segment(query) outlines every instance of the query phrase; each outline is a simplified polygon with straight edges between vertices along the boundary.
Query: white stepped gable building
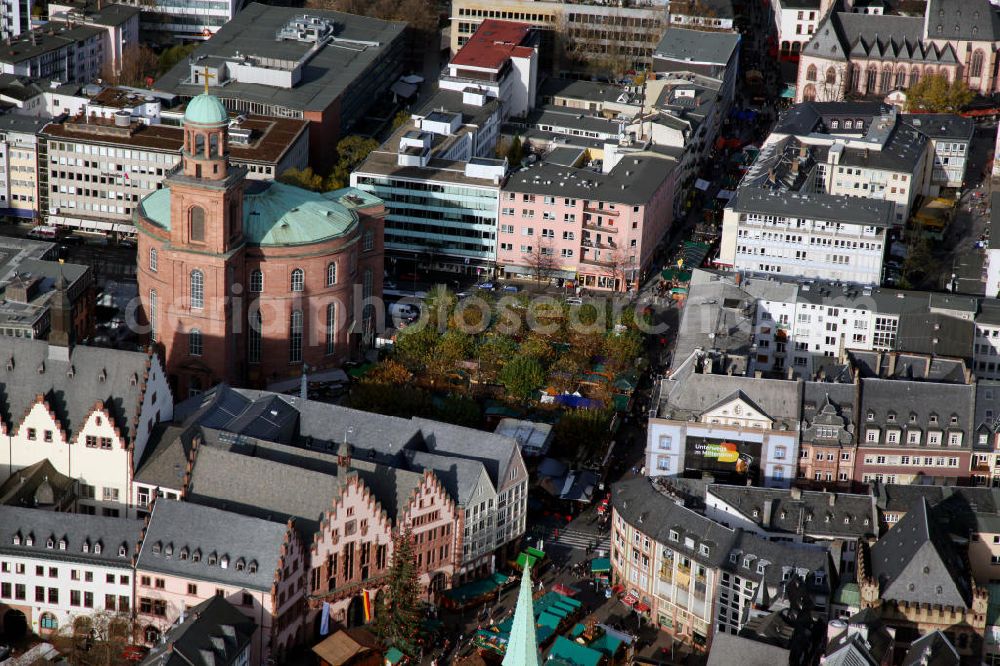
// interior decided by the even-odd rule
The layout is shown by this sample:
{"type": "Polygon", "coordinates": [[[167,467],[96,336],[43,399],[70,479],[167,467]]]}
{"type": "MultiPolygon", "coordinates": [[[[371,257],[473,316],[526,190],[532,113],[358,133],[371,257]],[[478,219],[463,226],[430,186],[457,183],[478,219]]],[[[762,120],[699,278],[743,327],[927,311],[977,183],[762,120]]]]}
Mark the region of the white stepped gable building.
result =
{"type": "Polygon", "coordinates": [[[78,512],[109,516],[125,516],[136,503],[132,493],[132,477],[156,422],[173,418],[173,399],[159,359],[155,354],[78,346],[61,347],[41,341],[16,339],[5,341],[0,356],[0,400],[6,409],[0,416],[0,447],[3,447],[0,483],[18,471],[48,458],[57,471],[79,482],[78,512]]]}

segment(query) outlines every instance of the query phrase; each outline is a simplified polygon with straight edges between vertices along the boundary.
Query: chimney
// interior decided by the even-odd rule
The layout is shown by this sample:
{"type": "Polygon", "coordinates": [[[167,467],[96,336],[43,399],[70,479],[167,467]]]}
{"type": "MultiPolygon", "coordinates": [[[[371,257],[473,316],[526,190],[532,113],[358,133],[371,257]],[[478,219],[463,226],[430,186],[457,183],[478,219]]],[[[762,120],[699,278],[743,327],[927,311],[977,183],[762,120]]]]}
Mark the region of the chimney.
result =
{"type": "Polygon", "coordinates": [[[768,499],[764,501],[761,524],[765,528],[769,528],[771,524],[771,519],[773,508],[773,499],[768,499]]]}
{"type": "Polygon", "coordinates": [[[791,499],[796,500],[801,500],[801,489],[797,487],[792,487],[790,490],[790,495],[791,499]]]}
{"type": "Polygon", "coordinates": [[[830,507],[834,507],[836,503],[836,494],[834,493],[829,493],[828,499],[828,503],[830,507]]]}

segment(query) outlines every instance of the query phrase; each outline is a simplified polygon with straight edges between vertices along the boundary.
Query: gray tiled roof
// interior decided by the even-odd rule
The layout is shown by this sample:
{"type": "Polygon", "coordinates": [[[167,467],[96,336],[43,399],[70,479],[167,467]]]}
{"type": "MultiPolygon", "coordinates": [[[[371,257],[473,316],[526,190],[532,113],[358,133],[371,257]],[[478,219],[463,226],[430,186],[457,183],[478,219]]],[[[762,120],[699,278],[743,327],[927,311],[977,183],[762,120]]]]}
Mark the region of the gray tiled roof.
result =
{"type": "Polygon", "coordinates": [[[796,217],[849,224],[871,226],[879,228],[889,227],[894,219],[895,205],[888,201],[821,193],[802,193],[768,190],[755,187],[740,187],[730,203],[730,207],[739,212],[796,217]]]}
{"type": "Polygon", "coordinates": [[[773,666],[789,663],[790,652],[788,649],[723,632],[716,632],[713,638],[707,661],[707,666],[731,666],[736,663],[745,666],[773,666]]]}
{"type": "Polygon", "coordinates": [[[267,591],[272,588],[287,530],[286,525],[202,505],[159,498],[155,503],[136,566],[137,570],[149,571],[267,591]],[[224,555],[228,557],[228,567],[222,568],[221,562],[224,555]],[[245,567],[237,571],[237,562],[242,559],[245,567]],[[250,563],[256,563],[256,571],[250,572],[250,563]],[[199,550],[200,559],[196,562],[193,556],[199,550]],[[216,559],[214,565],[208,562],[213,554],[216,559]],[[160,553],[154,552],[158,543],[160,553]],[[186,549],[186,560],[182,554],[186,549]]]}
{"type": "Polygon", "coordinates": [[[945,532],[931,513],[926,499],[921,498],[900,521],[870,548],[870,574],[880,583],[880,595],[884,600],[947,605],[962,608],[971,608],[972,599],[970,577],[961,558],[945,532]]]}
{"type": "Polygon", "coordinates": [[[791,430],[797,429],[800,415],[802,382],[723,375],[694,373],[670,386],[669,394],[665,396],[660,409],[660,416],[666,418],[685,419],[689,416],[697,417],[727,397],[734,397],[735,392],[740,391],[751,399],[769,417],[775,422],[775,427],[791,430]]]}
{"type": "Polygon", "coordinates": [[[722,66],[726,65],[740,44],[741,38],[740,33],[730,32],[712,32],[674,27],[669,27],[664,30],[663,36],[653,53],[652,57],[684,62],[710,63],[722,66]]]}
{"type": "Polygon", "coordinates": [[[141,662],[141,666],[226,666],[237,663],[238,656],[249,647],[257,628],[255,622],[233,606],[224,597],[214,595],[186,612],[184,621],[171,627],[160,642],[154,645],[147,657],[141,662]]]}
{"type": "Polygon", "coordinates": [[[154,427],[142,458],[138,463],[134,478],[137,483],[158,487],[177,489],[182,487],[185,472],[191,449],[192,439],[196,429],[161,423],[154,427]]]}
{"type": "Polygon", "coordinates": [[[888,59],[933,64],[957,63],[954,51],[949,44],[941,48],[923,40],[924,18],[898,15],[876,15],[833,11],[819,24],[813,37],[802,50],[805,55],[836,60],[846,60],[849,54],[852,58],[865,58],[888,59]]]}
{"type": "Polygon", "coordinates": [[[615,512],[634,527],[655,540],[687,555],[692,559],[711,568],[718,568],[729,562],[729,555],[736,541],[736,532],[713,521],[687,508],[658,490],[651,479],[639,477],[614,484],[611,493],[611,499],[615,512]],[[694,539],[694,547],[690,548],[685,545],[685,536],[694,539]],[[700,544],[708,545],[709,549],[707,556],[699,548],[700,544]],[[677,540],[670,539],[671,530],[677,534],[677,540]]]}
{"type": "Polygon", "coordinates": [[[602,173],[599,169],[568,167],[545,161],[536,163],[527,168],[513,172],[502,189],[509,191],[592,199],[634,205],[646,205],[672,173],[675,162],[668,157],[650,152],[626,155],[609,173],[602,173]]]}
{"type": "MultiPolygon", "coordinates": [[[[69,362],[49,358],[49,344],[44,341],[25,339],[4,338],[0,351],[0,414],[6,423],[18,422],[34,403],[37,395],[45,396],[62,426],[71,434],[75,434],[84,423],[98,400],[102,401],[125,439],[130,440],[135,434],[133,428],[141,407],[139,400],[143,390],[144,374],[150,357],[145,353],[77,345],[72,349],[69,362]]],[[[170,395],[163,395],[159,400],[170,400],[170,395]]]]}
{"type": "Polygon", "coordinates": [[[64,561],[130,568],[136,542],[143,524],[139,520],[50,511],[40,509],[5,506],[0,506],[0,553],[5,555],[55,559],[64,561]],[[60,550],[58,544],[64,538],[66,542],[66,550],[60,550]],[[31,546],[26,545],[27,536],[32,536],[33,542],[31,546]],[[20,536],[20,545],[14,545],[14,536],[20,536]],[[47,547],[50,537],[54,541],[53,548],[47,547]],[[100,553],[96,553],[94,546],[100,544],[100,553]],[[89,552],[82,551],[86,543],[89,552]],[[120,550],[124,546],[124,555],[120,550]]]}
{"type": "Polygon", "coordinates": [[[955,114],[943,114],[905,114],[901,116],[903,121],[929,137],[936,139],[946,139],[971,141],[976,126],[972,119],[955,114]]]}
{"type": "MultiPolygon", "coordinates": [[[[881,428],[887,425],[895,425],[904,430],[908,427],[918,428],[924,433],[929,428],[938,428],[946,432],[957,431],[964,433],[962,447],[944,447],[955,451],[968,450],[971,446],[975,401],[975,384],[948,384],[932,382],[908,381],[897,379],[863,378],[862,382],[861,401],[861,420],[881,428]],[[874,416],[869,422],[867,417],[869,412],[874,416]],[[932,416],[936,418],[936,423],[932,422],[932,416]]],[[[913,447],[915,451],[924,450],[927,441],[925,436],[921,446],[913,447]]]]}
{"type": "Polygon", "coordinates": [[[823,382],[808,381],[804,383],[802,410],[802,441],[835,446],[850,446],[855,438],[855,424],[858,408],[858,387],[855,383],[823,382]],[[817,426],[833,427],[838,435],[835,439],[817,437],[817,426]]]}
{"type": "Polygon", "coordinates": [[[945,635],[938,629],[912,642],[899,666],[958,666],[962,661],[960,655],[945,635]]]}
{"type": "Polygon", "coordinates": [[[987,0],[929,0],[926,12],[929,37],[935,39],[984,41],[1000,41],[1000,19],[997,8],[987,0]],[[941,34],[937,33],[936,28],[939,23],[942,27],[941,34]]]}
{"type": "Polygon", "coordinates": [[[711,484],[707,492],[722,500],[735,509],[746,519],[755,523],[768,532],[784,532],[789,534],[806,533],[814,536],[858,538],[877,534],[878,517],[872,496],[856,494],[809,491],[793,491],[782,489],[773,489],[717,484],[711,484]]]}

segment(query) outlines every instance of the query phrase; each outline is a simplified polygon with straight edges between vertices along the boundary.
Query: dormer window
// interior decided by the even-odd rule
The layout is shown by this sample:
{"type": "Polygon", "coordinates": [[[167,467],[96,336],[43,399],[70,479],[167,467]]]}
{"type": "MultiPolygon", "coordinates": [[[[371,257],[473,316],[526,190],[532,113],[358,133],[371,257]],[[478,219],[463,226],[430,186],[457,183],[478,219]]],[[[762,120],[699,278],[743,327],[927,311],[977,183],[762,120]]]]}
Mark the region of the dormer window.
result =
{"type": "Polygon", "coordinates": [[[102,550],[102,546],[101,542],[98,542],[94,544],[93,549],[94,554],[101,554],[102,550]]]}
{"type": "Polygon", "coordinates": [[[200,549],[196,549],[192,554],[191,557],[191,561],[194,562],[200,562],[201,560],[202,555],[200,549]]]}
{"type": "MultiPolygon", "coordinates": [[[[119,547],[118,554],[119,557],[125,557],[127,554],[127,548],[124,544],[119,547]]],[[[97,550],[95,547],[95,552],[97,552],[97,550]]]]}
{"type": "Polygon", "coordinates": [[[89,553],[90,549],[90,544],[89,540],[85,540],[82,545],[82,552],[85,553],[89,553]]]}
{"type": "Polygon", "coordinates": [[[245,567],[245,563],[243,559],[241,557],[236,563],[234,568],[238,571],[243,571],[245,567]]]}
{"type": "Polygon", "coordinates": [[[867,413],[867,420],[869,421],[873,421],[874,419],[874,412],[869,410],[867,413]]]}
{"type": "Polygon", "coordinates": [[[18,546],[21,545],[22,538],[20,532],[16,532],[13,536],[12,540],[14,545],[18,546]]]}
{"type": "Polygon", "coordinates": [[[252,561],[248,564],[247,569],[248,573],[256,573],[258,568],[257,562],[256,561],[252,561]]]}
{"type": "Polygon", "coordinates": [[[165,554],[167,557],[171,557],[173,553],[173,548],[172,544],[168,544],[165,548],[165,554]]]}
{"type": "Polygon", "coordinates": [[[746,568],[750,568],[752,563],[752,558],[748,556],[744,558],[743,565],[746,568]]]}
{"type": "Polygon", "coordinates": [[[930,424],[932,424],[936,425],[938,422],[938,416],[933,413],[929,415],[929,420],[930,424]]]}
{"type": "Polygon", "coordinates": [[[182,560],[187,560],[189,556],[189,552],[187,548],[185,547],[180,550],[179,555],[179,559],[182,560]]]}
{"type": "Polygon", "coordinates": [[[208,564],[213,566],[217,564],[218,560],[216,553],[212,552],[208,557],[208,564]]]}
{"type": "Polygon", "coordinates": [[[845,516],[843,520],[844,524],[850,524],[851,520],[850,516],[845,516]]]}
{"type": "Polygon", "coordinates": [[[700,544],[700,546],[699,550],[701,554],[706,556],[710,554],[710,547],[705,544],[700,544]]]}
{"type": "Polygon", "coordinates": [[[59,550],[66,550],[67,544],[66,540],[64,539],[60,539],[58,546],[59,546],[59,550]]]}
{"type": "Polygon", "coordinates": [[[738,557],[736,553],[732,553],[730,556],[730,561],[732,564],[736,564],[737,562],[738,557]]]}
{"type": "Polygon", "coordinates": [[[895,413],[891,411],[890,410],[887,414],[887,421],[890,422],[895,422],[895,413]]]}
{"type": "Polygon", "coordinates": [[[220,561],[220,565],[222,569],[227,569],[229,565],[229,560],[228,556],[223,555],[220,561]]]}
{"type": "Polygon", "coordinates": [[[159,542],[154,543],[152,548],[152,552],[155,554],[160,554],[162,550],[162,546],[161,542],[157,541],[159,542]]]}
{"type": "Polygon", "coordinates": [[[53,539],[50,537],[46,542],[46,548],[50,549],[54,548],[55,543],[53,539]]]}
{"type": "Polygon", "coordinates": [[[34,539],[32,534],[27,535],[27,536],[25,540],[25,545],[29,547],[33,547],[34,539]]]}
{"type": "Polygon", "coordinates": [[[757,573],[760,574],[764,574],[765,570],[765,566],[763,562],[759,562],[757,566],[757,573]]]}
{"type": "Polygon", "coordinates": [[[670,530],[669,533],[669,539],[672,541],[676,542],[679,540],[679,536],[678,532],[674,530],[670,530]]]}
{"type": "Polygon", "coordinates": [[[957,415],[956,414],[952,414],[950,418],[950,424],[953,425],[957,425],[959,420],[957,415]]]}
{"type": "Polygon", "coordinates": [[[759,517],[759,511],[756,509],[755,508],[752,512],[752,516],[755,518],[759,517]]]}
{"type": "Polygon", "coordinates": [[[916,414],[911,412],[909,416],[909,422],[912,423],[916,423],[917,418],[916,414]]]}

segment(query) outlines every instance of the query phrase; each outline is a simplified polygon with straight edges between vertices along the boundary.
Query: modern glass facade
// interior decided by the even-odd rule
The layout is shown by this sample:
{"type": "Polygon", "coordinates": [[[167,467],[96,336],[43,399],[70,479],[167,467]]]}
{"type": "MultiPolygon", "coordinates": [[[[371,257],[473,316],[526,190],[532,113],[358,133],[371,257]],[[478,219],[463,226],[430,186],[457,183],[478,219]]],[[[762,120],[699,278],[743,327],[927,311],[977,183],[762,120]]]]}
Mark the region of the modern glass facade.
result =
{"type": "Polygon", "coordinates": [[[500,185],[473,186],[467,183],[449,183],[430,180],[419,180],[368,174],[357,174],[355,186],[384,200],[388,212],[385,225],[385,245],[387,252],[432,255],[435,262],[453,262],[457,259],[464,265],[484,266],[495,261],[498,206],[500,185]]]}

